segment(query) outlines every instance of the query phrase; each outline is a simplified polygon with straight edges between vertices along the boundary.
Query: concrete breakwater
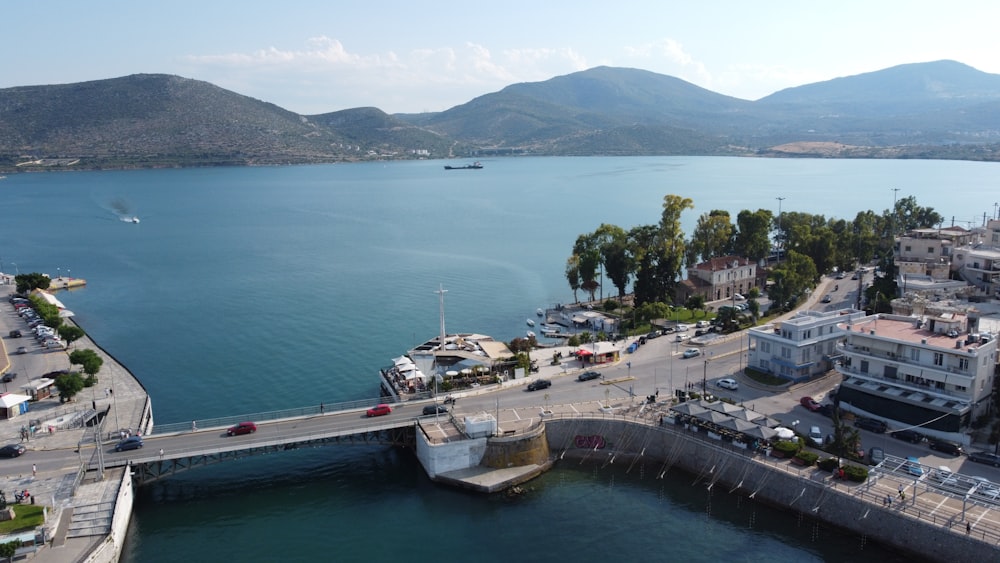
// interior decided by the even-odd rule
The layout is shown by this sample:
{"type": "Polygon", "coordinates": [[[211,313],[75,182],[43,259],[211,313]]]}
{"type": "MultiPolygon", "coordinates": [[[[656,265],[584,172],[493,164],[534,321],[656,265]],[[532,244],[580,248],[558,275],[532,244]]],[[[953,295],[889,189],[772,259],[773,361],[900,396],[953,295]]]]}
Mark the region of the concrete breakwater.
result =
{"type": "Polygon", "coordinates": [[[964,525],[951,527],[919,518],[904,510],[883,507],[879,501],[882,496],[870,490],[869,484],[833,485],[817,471],[806,469],[801,472],[791,471],[763,458],[727,448],[672,426],[653,426],[624,419],[566,418],[545,421],[545,429],[550,446],[556,455],[604,461],[607,456],[619,456],[625,464],[637,455],[668,468],[676,467],[699,477],[704,485],[717,485],[714,493],[742,495],[872,539],[923,559],[946,561],[965,560],[995,560],[998,548],[988,542],[966,535],[964,525]]]}

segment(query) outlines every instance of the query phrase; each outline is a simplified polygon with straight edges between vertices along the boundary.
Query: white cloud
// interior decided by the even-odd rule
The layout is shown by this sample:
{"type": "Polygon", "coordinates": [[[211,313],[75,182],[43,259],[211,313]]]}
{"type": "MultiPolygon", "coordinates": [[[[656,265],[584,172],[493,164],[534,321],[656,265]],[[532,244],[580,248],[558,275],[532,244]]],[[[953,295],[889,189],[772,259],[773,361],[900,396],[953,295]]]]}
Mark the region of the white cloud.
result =
{"type": "Polygon", "coordinates": [[[190,56],[185,59],[199,77],[238,92],[275,103],[293,111],[304,113],[315,113],[368,105],[374,105],[388,112],[411,111],[441,111],[517,82],[538,81],[589,68],[585,57],[573,49],[508,49],[495,53],[482,44],[468,42],[457,47],[419,48],[402,53],[388,52],[366,54],[351,52],[340,41],[324,36],[309,39],[301,51],[271,47],[248,53],[190,56]]]}

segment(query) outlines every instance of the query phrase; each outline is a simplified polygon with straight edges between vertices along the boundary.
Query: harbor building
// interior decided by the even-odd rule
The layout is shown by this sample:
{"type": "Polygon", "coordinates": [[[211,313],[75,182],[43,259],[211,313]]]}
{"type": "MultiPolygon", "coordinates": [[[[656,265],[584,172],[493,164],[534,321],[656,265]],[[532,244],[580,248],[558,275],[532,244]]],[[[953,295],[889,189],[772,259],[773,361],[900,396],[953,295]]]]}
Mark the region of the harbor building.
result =
{"type": "Polygon", "coordinates": [[[800,382],[832,370],[838,354],[836,344],[844,336],[837,327],[843,321],[863,318],[865,314],[852,308],[836,311],[800,311],[790,318],[778,323],[773,323],[748,329],[749,347],[749,367],[795,382],[800,382]]]}

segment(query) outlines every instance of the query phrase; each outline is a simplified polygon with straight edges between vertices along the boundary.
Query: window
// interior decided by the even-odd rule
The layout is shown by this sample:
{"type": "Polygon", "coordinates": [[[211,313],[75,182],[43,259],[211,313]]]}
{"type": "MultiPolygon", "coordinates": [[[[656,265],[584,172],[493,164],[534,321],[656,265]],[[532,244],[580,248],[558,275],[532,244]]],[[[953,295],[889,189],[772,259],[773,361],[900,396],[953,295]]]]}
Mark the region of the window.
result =
{"type": "Polygon", "coordinates": [[[934,254],[935,252],[935,251],[934,247],[928,247],[928,254],[934,254]]]}
{"type": "Polygon", "coordinates": [[[860,371],[865,374],[869,373],[869,362],[866,360],[861,360],[860,371]]]}
{"type": "Polygon", "coordinates": [[[969,366],[969,362],[968,358],[960,358],[959,361],[959,369],[964,371],[968,370],[969,366]]]}
{"type": "Polygon", "coordinates": [[[943,366],[944,361],[944,357],[943,353],[935,352],[933,355],[933,364],[936,366],[943,366]]]}
{"type": "Polygon", "coordinates": [[[791,349],[785,346],[781,347],[781,357],[783,358],[790,359],[792,354],[791,353],[791,349]]]}
{"type": "Polygon", "coordinates": [[[883,376],[888,379],[897,379],[897,367],[893,366],[885,366],[883,376]]]}
{"type": "Polygon", "coordinates": [[[760,360],[760,368],[766,372],[770,372],[769,361],[765,360],[760,360]]]}
{"type": "Polygon", "coordinates": [[[916,348],[911,348],[910,351],[910,359],[915,362],[919,362],[920,360],[920,349],[916,348]]]}
{"type": "Polygon", "coordinates": [[[911,246],[908,245],[904,247],[906,252],[910,252],[911,250],[911,246]]]}

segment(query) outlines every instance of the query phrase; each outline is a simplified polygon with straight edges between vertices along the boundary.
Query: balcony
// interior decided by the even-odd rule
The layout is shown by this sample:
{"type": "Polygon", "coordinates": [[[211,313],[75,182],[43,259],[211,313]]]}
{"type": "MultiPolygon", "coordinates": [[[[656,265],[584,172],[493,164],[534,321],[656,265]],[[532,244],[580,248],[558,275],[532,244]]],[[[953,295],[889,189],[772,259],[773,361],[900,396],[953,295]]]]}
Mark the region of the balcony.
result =
{"type": "MultiPolygon", "coordinates": [[[[906,398],[915,403],[931,403],[935,401],[965,403],[972,400],[971,394],[967,392],[950,391],[946,389],[940,389],[932,386],[933,380],[927,380],[922,384],[886,377],[872,373],[865,373],[853,366],[839,365],[837,369],[845,376],[845,383],[849,380],[856,380],[855,386],[863,387],[868,391],[874,391],[901,398],[906,398]]],[[[971,381],[967,387],[971,389],[971,381]]]]}

